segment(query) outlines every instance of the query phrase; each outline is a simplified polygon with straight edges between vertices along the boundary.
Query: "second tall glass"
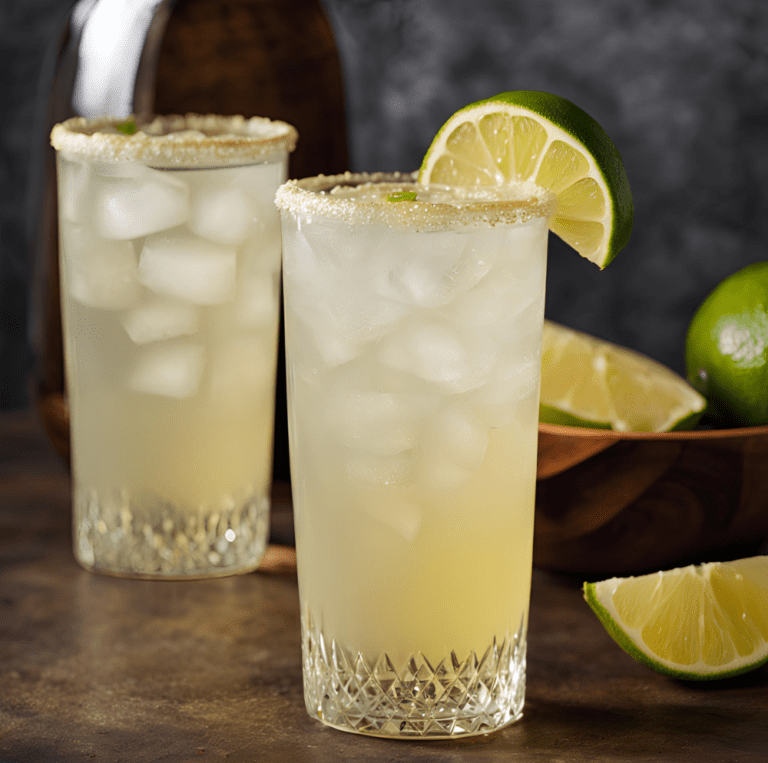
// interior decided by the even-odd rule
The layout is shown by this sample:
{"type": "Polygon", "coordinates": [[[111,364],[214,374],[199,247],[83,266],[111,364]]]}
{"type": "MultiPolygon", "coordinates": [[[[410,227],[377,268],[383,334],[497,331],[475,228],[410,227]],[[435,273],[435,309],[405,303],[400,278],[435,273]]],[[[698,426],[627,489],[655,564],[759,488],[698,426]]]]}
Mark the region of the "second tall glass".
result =
{"type": "Polygon", "coordinates": [[[435,738],[487,733],[520,717],[524,698],[527,615],[531,576],[541,339],[543,323],[548,221],[557,203],[548,192],[526,183],[504,192],[493,189],[465,191],[418,186],[409,175],[348,175],[289,182],[276,195],[282,212],[291,466],[302,623],[305,701],[310,715],[346,731],[392,737],[435,738]]]}
{"type": "Polygon", "coordinates": [[[280,229],[273,195],[286,176],[287,158],[297,139],[292,126],[268,119],[187,115],[134,122],[74,118],[54,128],[51,141],[57,150],[62,306],[72,443],[74,551],[84,567],[113,575],[164,578],[206,577],[249,571],[258,565],[267,543],[279,309],[280,229]]]}

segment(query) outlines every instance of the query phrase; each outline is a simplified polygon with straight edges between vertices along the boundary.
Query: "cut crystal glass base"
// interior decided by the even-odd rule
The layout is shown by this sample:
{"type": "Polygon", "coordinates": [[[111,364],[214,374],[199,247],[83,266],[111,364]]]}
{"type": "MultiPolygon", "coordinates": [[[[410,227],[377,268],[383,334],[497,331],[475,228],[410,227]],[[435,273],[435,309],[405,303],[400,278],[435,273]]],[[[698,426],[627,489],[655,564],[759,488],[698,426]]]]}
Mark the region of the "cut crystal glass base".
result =
{"type": "Polygon", "coordinates": [[[453,652],[434,666],[420,653],[415,653],[398,673],[386,653],[372,660],[342,647],[333,640],[326,640],[307,612],[302,611],[303,671],[305,701],[309,714],[332,727],[351,732],[382,737],[434,739],[486,734],[521,718],[524,701],[526,648],[524,623],[515,635],[507,635],[499,644],[496,639],[481,656],[473,652],[462,663],[453,652]]]}
{"type": "Polygon", "coordinates": [[[177,507],[163,501],[147,502],[133,500],[126,491],[116,490],[108,495],[99,495],[94,491],[84,491],[76,488],[73,503],[73,531],[75,556],[82,566],[93,571],[116,576],[167,579],[186,579],[216,577],[251,571],[256,568],[266,549],[269,529],[269,496],[257,494],[226,501],[219,507],[195,510],[177,507]]]}

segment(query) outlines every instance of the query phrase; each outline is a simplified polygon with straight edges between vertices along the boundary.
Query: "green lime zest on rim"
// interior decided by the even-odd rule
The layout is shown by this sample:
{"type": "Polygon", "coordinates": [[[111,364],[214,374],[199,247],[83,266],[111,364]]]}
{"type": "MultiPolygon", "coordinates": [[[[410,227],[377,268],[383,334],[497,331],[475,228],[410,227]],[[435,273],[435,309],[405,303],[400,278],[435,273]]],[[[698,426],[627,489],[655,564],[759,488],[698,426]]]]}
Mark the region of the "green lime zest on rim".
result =
{"type": "Polygon", "coordinates": [[[129,119],[124,122],[115,125],[116,129],[122,133],[126,135],[132,135],[136,133],[138,128],[136,123],[133,119],[129,119]]]}
{"type": "Polygon", "coordinates": [[[401,191],[388,194],[387,201],[390,202],[415,201],[417,198],[417,193],[413,191],[401,191]]]}

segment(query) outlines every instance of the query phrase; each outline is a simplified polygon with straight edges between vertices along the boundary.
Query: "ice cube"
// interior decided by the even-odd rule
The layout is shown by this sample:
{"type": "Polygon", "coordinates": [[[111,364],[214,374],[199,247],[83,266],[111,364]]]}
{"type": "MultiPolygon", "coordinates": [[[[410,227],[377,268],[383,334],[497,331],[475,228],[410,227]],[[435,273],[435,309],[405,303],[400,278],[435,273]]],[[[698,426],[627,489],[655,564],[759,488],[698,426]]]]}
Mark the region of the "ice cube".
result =
{"type": "Polygon", "coordinates": [[[301,231],[297,229],[294,221],[286,215],[284,219],[286,224],[283,230],[283,273],[285,285],[285,296],[286,302],[301,304],[310,301],[311,294],[321,292],[325,282],[325,278],[320,263],[306,237],[301,231]]]}
{"type": "Polygon", "coordinates": [[[120,310],[133,306],[141,298],[142,288],[138,279],[137,260],[133,246],[130,242],[109,240],[97,237],[89,227],[64,221],[61,228],[61,248],[63,261],[65,266],[64,283],[69,292],[77,301],[91,307],[109,310],[120,310]]]}
{"type": "Polygon", "coordinates": [[[142,349],[128,377],[127,384],[132,391],[180,399],[192,398],[198,391],[204,368],[204,350],[202,345],[184,340],[152,344],[142,349]]]}
{"type": "Polygon", "coordinates": [[[493,230],[474,229],[470,234],[463,234],[452,231],[387,233],[386,244],[380,243],[369,259],[376,291],[383,296],[421,307],[431,307],[445,305],[474,286],[490,269],[498,253],[493,230]]]}
{"type": "Polygon", "coordinates": [[[275,209],[274,204],[274,199],[277,189],[286,180],[286,170],[283,161],[277,161],[256,165],[234,168],[230,169],[233,185],[243,188],[251,195],[269,205],[271,209],[275,209]]]}
{"type": "Polygon", "coordinates": [[[483,460],[489,441],[488,430],[472,413],[465,405],[454,404],[447,407],[431,420],[426,441],[428,445],[433,445],[443,458],[471,470],[477,469],[483,460]]]}
{"type": "MultiPolygon", "coordinates": [[[[348,288],[343,281],[336,281],[320,273],[318,268],[314,278],[304,278],[285,274],[285,293],[286,317],[290,312],[295,323],[295,332],[309,335],[309,354],[302,354],[302,361],[318,371],[336,367],[355,358],[370,344],[377,340],[408,313],[408,307],[400,303],[383,298],[358,284],[353,288],[348,288]]],[[[311,259],[301,265],[304,269],[303,277],[314,265],[311,259]]]]}
{"type": "Polygon", "coordinates": [[[522,360],[539,355],[541,343],[541,335],[544,317],[544,305],[543,294],[536,298],[514,315],[500,322],[482,327],[483,333],[490,339],[496,341],[503,356],[522,360]]]}
{"type": "Polygon", "coordinates": [[[347,479],[356,484],[368,487],[405,487],[413,483],[416,461],[415,453],[413,449],[387,456],[372,454],[350,448],[345,455],[344,465],[347,479]]]}
{"type": "Polygon", "coordinates": [[[72,222],[86,222],[90,213],[89,194],[89,166],[74,155],[63,154],[59,152],[57,167],[57,182],[59,191],[58,206],[60,219],[72,222]]]}
{"type": "Polygon", "coordinates": [[[345,295],[341,291],[331,295],[329,301],[333,308],[333,314],[342,332],[352,338],[361,342],[367,342],[379,338],[385,333],[391,330],[392,326],[411,312],[408,307],[398,302],[382,298],[361,288],[353,290],[345,295]]]}
{"type": "Polygon", "coordinates": [[[499,243],[500,251],[504,253],[498,259],[497,268],[506,272],[523,283],[529,275],[536,279],[540,278],[546,267],[546,249],[549,232],[547,219],[541,218],[534,218],[525,223],[509,226],[503,226],[498,229],[501,233],[503,238],[499,243]]]}
{"type": "Polygon", "coordinates": [[[304,222],[299,229],[294,221],[286,216],[283,234],[283,268],[286,287],[286,298],[298,302],[312,304],[319,297],[333,300],[337,298],[336,292],[342,295],[366,291],[366,296],[374,293],[368,274],[370,248],[376,244],[368,230],[354,231],[359,234],[357,240],[336,221],[322,221],[304,222]]]}
{"type": "Polygon", "coordinates": [[[429,422],[421,442],[418,480],[430,490],[439,491],[458,489],[468,481],[483,462],[489,441],[488,428],[472,412],[469,408],[461,404],[452,404],[439,411],[429,422]]]}
{"type": "Polygon", "coordinates": [[[486,326],[496,324],[509,319],[522,310],[543,293],[543,273],[540,282],[535,283],[529,278],[522,282],[513,278],[509,274],[493,269],[476,286],[445,307],[442,313],[461,325],[474,326],[486,326]]]}
{"type": "Polygon", "coordinates": [[[275,193],[282,181],[282,163],[274,165],[254,165],[246,167],[222,168],[195,171],[187,176],[191,191],[191,209],[189,226],[197,235],[223,245],[239,245],[255,234],[261,235],[268,231],[271,236],[279,233],[279,213],[274,204],[275,193]]]}
{"type": "Polygon", "coordinates": [[[236,249],[224,247],[178,230],[149,236],[145,241],[139,261],[139,280],[154,292],[195,304],[218,304],[234,298],[236,282],[236,249]]]}
{"type": "MultiPolygon", "coordinates": [[[[320,229],[324,230],[326,226],[319,228],[317,223],[303,225],[300,231],[291,219],[286,217],[286,224],[283,230],[283,274],[286,304],[292,305],[298,315],[308,323],[312,323],[318,312],[327,312],[324,304],[333,288],[342,291],[350,272],[342,269],[333,257],[329,257],[326,252],[328,240],[319,235],[320,229]],[[303,228],[311,228],[312,235],[306,234],[303,228]]],[[[329,229],[327,233],[332,234],[334,229],[329,229]]]]}
{"type": "Polygon", "coordinates": [[[505,320],[519,312],[534,300],[541,299],[544,289],[546,265],[546,227],[527,223],[523,225],[501,226],[496,230],[494,265],[475,285],[444,308],[444,313],[463,325],[491,325],[505,320]]]}
{"type": "Polygon", "coordinates": [[[293,309],[286,304],[286,345],[294,348],[293,352],[297,372],[304,378],[311,378],[353,360],[357,354],[358,348],[333,332],[333,322],[325,306],[317,306],[315,312],[310,314],[307,308],[300,318],[293,309]]]}
{"type": "Polygon", "coordinates": [[[399,535],[409,543],[414,540],[423,522],[423,511],[421,507],[414,503],[402,501],[392,501],[380,502],[366,501],[363,505],[364,511],[371,517],[399,535]]]}
{"type": "Polygon", "coordinates": [[[281,239],[279,227],[273,229],[262,231],[248,239],[239,249],[240,269],[243,274],[254,276],[279,273],[281,266],[281,239]]]}
{"type": "Polygon", "coordinates": [[[152,297],[130,310],[123,316],[123,325],[128,335],[134,343],[140,344],[173,338],[178,336],[194,334],[198,330],[200,322],[200,308],[195,306],[159,297],[152,297]]]}
{"type": "Polygon", "coordinates": [[[256,328],[270,325],[278,319],[279,309],[279,283],[276,277],[244,277],[239,285],[235,308],[238,323],[245,328],[256,328]]]}
{"type": "Polygon", "coordinates": [[[286,313],[292,312],[312,338],[314,360],[310,363],[316,371],[336,367],[358,356],[368,344],[377,340],[410,311],[409,306],[376,293],[368,276],[368,263],[366,244],[360,241],[354,243],[335,222],[304,224],[301,231],[288,223],[285,232],[284,276],[286,313]]]}
{"type": "Polygon", "coordinates": [[[271,327],[278,319],[280,298],[280,240],[262,241],[259,235],[251,239],[238,250],[237,281],[234,301],[220,306],[209,312],[211,321],[224,332],[230,332],[233,327],[247,329],[262,329],[271,327]]]}
{"type": "Polygon", "coordinates": [[[301,362],[313,374],[327,371],[357,358],[385,334],[389,327],[404,316],[403,304],[383,300],[375,295],[371,301],[365,302],[365,295],[354,295],[347,300],[342,292],[333,292],[327,297],[318,297],[312,302],[302,299],[295,299],[290,306],[286,299],[286,315],[294,313],[294,326],[293,337],[303,333],[304,338],[298,337],[306,351],[301,354],[301,362]]]}
{"type": "Polygon", "coordinates": [[[366,347],[381,337],[409,311],[402,303],[384,299],[363,289],[353,290],[330,286],[323,295],[315,295],[314,304],[303,305],[304,319],[313,337],[324,366],[331,368],[358,357],[366,347]]]}
{"type": "Polygon", "coordinates": [[[532,357],[500,363],[486,384],[470,393],[466,398],[467,404],[471,406],[473,411],[484,424],[492,428],[501,428],[517,420],[520,401],[525,400],[536,392],[538,383],[540,360],[537,354],[532,357]]]}
{"type": "Polygon", "coordinates": [[[235,331],[276,331],[279,318],[279,274],[248,278],[241,274],[238,279],[235,296],[232,301],[209,307],[206,311],[206,323],[216,335],[229,336],[235,331]]]}
{"type": "Polygon", "coordinates": [[[487,380],[497,360],[498,353],[496,343],[481,333],[468,332],[453,325],[424,317],[411,321],[384,339],[377,351],[377,359],[385,365],[411,374],[437,386],[441,390],[454,393],[465,392],[480,386],[487,380]]]}
{"type": "Polygon", "coordinates": [[[122,240],[137,238],[183,224],[189,217],[189,188],[186,183],[166,171],[155,170],[139,165],[123,165],[132,171],[130,177],[123,174],[106,175],[98,174],[93,178],[92,220],[98,234],[107,238],[122,240]]]}
{"type": "Polygon", "coordinates": [[[232,168],[232,186],[243,190],[255,205],[255,215],[256,227],[259,234],[266,234],[269,238],[280,237],[280,215],[274,202],[277,189],[286,179],[286,168],[284,162],[279,161],[244,167],[232,168]]]}
{"type": "Polygon", "coordinates": [[[254,204],[244,191],[236,188],[200,188],[192,195],[190,216],[188,225],[193,232],[202,237],[219,244],[236,246],[243,242],[256,231],[256,212],[254,204]]]}
{"type": "Polygon", "coordinates": [[[326,414],[330,427],[346,446],[381,456],[392,456],[417,446],[421,420],[436,407],[437,401],[434,396],[423,394],[412,394],[350,389],[337,386],[331,394],[326,414]]]}
{"type": "Polygon", "coordinates": [[[267,395],[271,398],[274,392],[277,352],[276,342],[270,342],[266,338],[253,335],[236,336],[212,349],[208,365],[212,397],[230,407],[241,408],[244,401],[267,395]]]}

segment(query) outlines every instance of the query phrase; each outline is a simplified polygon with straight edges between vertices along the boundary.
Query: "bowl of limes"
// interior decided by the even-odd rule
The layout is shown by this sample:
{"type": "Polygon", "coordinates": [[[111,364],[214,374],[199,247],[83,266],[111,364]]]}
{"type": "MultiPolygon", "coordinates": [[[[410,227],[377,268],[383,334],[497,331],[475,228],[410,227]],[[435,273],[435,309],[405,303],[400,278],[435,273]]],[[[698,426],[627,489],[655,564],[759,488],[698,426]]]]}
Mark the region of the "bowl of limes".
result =
{"type": "Polygon", "coordinates": [[[690,323],[685,346],[686,379],[638,353],[550,323],[545,326],[544,338],[534,561],[541,568],[589,576],[634,574],[674,566],[743,557],[766,551],[768,540],[768,264],[753,264],[725,279],[701,304],[690,323]]]}

